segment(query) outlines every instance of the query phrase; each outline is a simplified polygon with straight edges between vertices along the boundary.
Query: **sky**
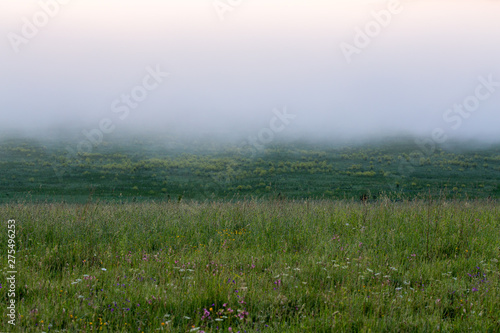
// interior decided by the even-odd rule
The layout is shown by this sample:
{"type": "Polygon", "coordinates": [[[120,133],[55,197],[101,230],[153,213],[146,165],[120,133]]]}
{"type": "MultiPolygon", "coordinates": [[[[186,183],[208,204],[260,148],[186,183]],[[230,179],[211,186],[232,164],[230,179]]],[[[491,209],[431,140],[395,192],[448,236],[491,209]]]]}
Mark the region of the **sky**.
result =
{"type": "Polygon", "coordinates": [[[188,133],[258,133],[270,129],[276,135],[309,135],[313,137],[336,137],[383,136],[395,133],[406,133],[438,138],[443,136],[500,140],[500,19],[500,0],[390,0],[94,0],[1,0],[0,8],[0,129],[42,129],[81,126],[110,132],[126,128],[148,130],[152,128],[188,133]]]}

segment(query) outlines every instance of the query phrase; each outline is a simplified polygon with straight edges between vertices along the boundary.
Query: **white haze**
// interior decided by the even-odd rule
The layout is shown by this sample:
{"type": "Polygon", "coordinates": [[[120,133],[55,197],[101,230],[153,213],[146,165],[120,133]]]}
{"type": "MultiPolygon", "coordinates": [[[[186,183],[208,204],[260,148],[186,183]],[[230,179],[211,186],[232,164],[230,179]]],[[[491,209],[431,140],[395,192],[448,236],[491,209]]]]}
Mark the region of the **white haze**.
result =
{"type": "Polygon", "coordinates": [[[23,17],[31,18],[41,7],[34,1],[1,0],[0,12],[0,130],[40,130],[51,128],[97,127],[101,119],[110,118],[118,129],[180,131],[187,135],[203,133],[252,133],[268,126],[275,108],[287,110],[297,116],[280,135],[287,136],[336,137],[384,136],[398,134],[414,134],[430,136],[433,129],[440,127],[451,137],[500,140],[500,88],[456,129],[442,119],[445,111],[474,93],[480,76],[500,81],[500,1],[489,0],[459,1],[401,1],[404,8],[379,35],[348,64],[339,47],[342,42],[353,43],[355,28],[372,21],[371,11],[387,9],[385,1],[259,0],[244,0],[220,21],[211,0],[71,1],[26,45],[19,45],[20,52],[15,54],[7,37],[8,32],[20,33],[23,17]],[[112,102],[142,82],[148,67],[158,66],[171,75],[123,120],[110,110],[112,102]]]}

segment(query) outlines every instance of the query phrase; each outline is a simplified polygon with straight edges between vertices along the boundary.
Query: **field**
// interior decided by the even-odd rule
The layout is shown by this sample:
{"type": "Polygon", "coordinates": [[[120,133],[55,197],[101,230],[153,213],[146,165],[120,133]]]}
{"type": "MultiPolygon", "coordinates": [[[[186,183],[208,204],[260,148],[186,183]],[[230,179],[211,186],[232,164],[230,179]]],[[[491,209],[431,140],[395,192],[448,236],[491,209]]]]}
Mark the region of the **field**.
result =
{"type": "Polygon", "coordinates": [[[154,201],[272,199],[280,198],[297,199],[358,199],[362,197],[373,199],[385,195],[392,200],[414,199],[431,196],[435,198],[470,199],[500,198],[500,144],[478,145],[461,142],[451,142],[442,147],[417,144],[414,138],[399,138],[377,142],[337,143],[298,141],[276,142],[259,151],[249,144],[205,138],[186,140],[157,134],[148,135],[114,135],[88,152],[78,152],[79,137],[61,136],[39,140],[18,136],[0,138],[0,202],[64,202],[85,203],[90,193],[96,199],[112,203],[154,201]]]}
{"type": "MultiPolygon", "coordinates": [[[[2,244],[7,244],[7,218],[16,218],[17,296],[17,332],[274,332],[462,332],[467,331],[496,332],[500,331],[500,212],[498,202],[487,200],[466,201],[422,200],[395,202],[382,197],[373,202],[314,200],[241,200],[237,202],[154,202],[110,204],[90,200],[87,204],[13,203],[0,205],[0,214],[3,218],[2,244]]],[[[8,330],[6,309],[3,305],[0,330],[8,330]]],[[[3,304],[7,304],[7,291],[3,279],[0,294],[3,304]]],[[[6,254],[2,259],[2,274],[6,274],[6,254]]]]}
{"type": "MultiPolygon", "coordinates": [[[[439,147],[422,147],[410,138],[356,144],[301,141],[276,142],[261,150],[245,144],[203,138],[184,140],[154,134],[149,136],[114,136],[85,152],[77,152],[78,137],[33,139],[16,135],[0,139],[0,203],[5,251],[15,248],[16,270],[15,297],[17,314],[15,331],[24,332],[331,332],[427,332],[500,331],[500,214],[498,202],[500,195],[500,146],[453,143],[439,147]],[[16,240],[8,240],[9,219],[15,219],[16,240]]],[[[11,302],[8,255],[2,256],[1,304],[11,302]]],[[[3,307],[0,331],[11,329],[7,307],[3,307]]]]}

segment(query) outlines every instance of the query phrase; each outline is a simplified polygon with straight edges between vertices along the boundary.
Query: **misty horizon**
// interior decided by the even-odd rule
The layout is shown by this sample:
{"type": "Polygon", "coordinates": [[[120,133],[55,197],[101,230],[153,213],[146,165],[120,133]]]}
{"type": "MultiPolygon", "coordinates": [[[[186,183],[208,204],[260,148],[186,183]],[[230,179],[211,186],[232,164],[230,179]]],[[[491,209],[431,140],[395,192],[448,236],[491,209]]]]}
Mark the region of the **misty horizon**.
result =
{"type": "Polygon", "coordinates": [[[240,1],[240,5],[217,7],[217,1],[184,3],[180,1],[109,1],[105,3],[46,0],[36,3],[2,2],[0,14],[0,33],[7,37],[0,42],[1,56],[0,99],[2,106],[0,128],[3,132],[32,133],[79,131],[75,135],[85,138],[83,132],[98,129],[103,121],[108,131],[105,135],[131,130],[137,132],[164,131],[189,136],[216,135],[233,139],[255,135],[273,126],[274,110],[287,110],[293,117],[280,131],[268,132],[275,139],[357,139],[384,138],[398,135],[459,140],[500,141],[498,122],[500,118],[500,47],[493,42],[500,26],[496,16],[500,3],[493,1],[365,1],[307,2],[300,0],[289,2],[240,1]],[[36,24],[44,12],[49,21],[36,24]]]}

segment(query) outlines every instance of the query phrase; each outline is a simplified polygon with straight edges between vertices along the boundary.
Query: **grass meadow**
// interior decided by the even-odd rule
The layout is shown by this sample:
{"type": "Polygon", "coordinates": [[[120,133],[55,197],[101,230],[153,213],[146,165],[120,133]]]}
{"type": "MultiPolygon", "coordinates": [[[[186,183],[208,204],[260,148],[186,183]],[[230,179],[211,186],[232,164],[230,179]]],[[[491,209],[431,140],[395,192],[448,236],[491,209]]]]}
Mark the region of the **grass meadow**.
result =
{"type": "MultiPolygon", "coordinates": [[[[3,218],[2,245],[7,243],[7,219],[16,219],[16,242],[17,274],[16,293],[18,317],[15,330],[8,324],[4,305],[0,331],[35,332],[406,332],[500,332],[500,209],[497,201],[416,201],[394,202],[382,198],[370,203],[347,201],[285,201],[191,202],[105,204],[97,202],[82,204],[54,204],[14,203],[0,205],[0,214],[3,218]]],[[[0,293],[3,305],[8,303],[7,289],[3,284],[0,293]]],[[[2,258],[2,275],[6,275],[7,259],[6,254],[2,258]]]]}

